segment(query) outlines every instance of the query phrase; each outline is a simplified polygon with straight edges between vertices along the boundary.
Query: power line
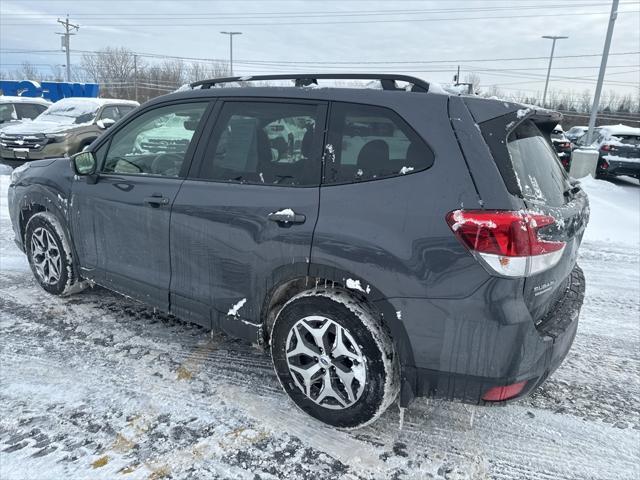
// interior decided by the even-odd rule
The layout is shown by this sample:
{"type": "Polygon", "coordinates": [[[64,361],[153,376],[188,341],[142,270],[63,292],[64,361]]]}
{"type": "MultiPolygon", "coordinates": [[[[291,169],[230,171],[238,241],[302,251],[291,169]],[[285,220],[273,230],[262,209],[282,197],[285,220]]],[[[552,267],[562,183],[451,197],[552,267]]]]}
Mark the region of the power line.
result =
{"type": "MultiPolygon", "coordinates": [[[[321,22],[260,22],[242,23],[230,22],[220,23],[216,22],[198,23],[179,23],[175,22],[167,23],[103,23],[87,24],[87,26],[120,27],[133,26],[137,28],[146,27],[155,27],[159,26],[168,27],[183,27],[210,26],[270,26],[291,25],[298,26],[302,25],[306,26],[317,25],[325,26],[330,25],[355,24],[370,24],[420,22],[458,21],[479,20],[494,20],[529,18],[557,17],[557,13],[551,14],[520,15],[467,17],[450,17],[428,18],[419,19],[417,18],[374,20],[325,21],[321,22]]],[[[579,16],[605,15],[610,12],[571,12],[572,17],[579,16]]],[[[2,22],[3,26],[23,26],[38,25],[43,22],[17,23],[2,22]]],[[[638,11],[632,10],[620,10],[617,14],[632,13],[639,13],[638,11]]]]}
{"type": "MultiPolygon", "coordinates": [[[[547,60],[548,56],[538,56],[536,57],[514,57],[467,59],[425,60],[410,60],[397,61],[393,60],[371,61],[353,60],[355,61],[343,61],[339,60],[325,61],[318,60],[310,61],[265,60],[261,59],[257,60],[249,59],[235,61],[241,63],[284,65],[310,65],[314,66],[337,65],[407,65],[430,64],[446,64],[492,62],[521,61],[528,60],[547,60]]],[[[224,62],[227,60],[220,58],[190,57],[184,56],[176,56],[145,52],[130,51],[129,53],[138,55],[142,57],[166,59],[175,59],[210,62],[224,62]]],[[[21,53],[30,53],[51,54],[58,52],[55,50],[5,49],[0,47],[0,54],[21,53]]],[[[592,54],[579,54],[556,56],[554,58],[559,59],[601,57],[600,53],[592,54]]],[[[105,53],[104,51],[88,50],[76,50],[76,52],[89,55],[100,55],[105,53]]],[[[610,53],[610,56],[618,56],[635,55],[640,54],[640,51],[622,52],[610,53]]]]}
{"type": "MultiPolygon", "coordinates": [[[[304,17],[315,16],[319,17],[401,15],[407,14],[473,12],[513,11],[514,7],[510,6],[491,6],[454,8],[412,9],[363,10],[315,11],[307,11],[293,12],[289,11],[237,12],[230,13],[222,12],[208,13],[204,12],[192,13],[155,13],[151,12],[139,13],[120,13],[116,14],[104,13],[76,13],[75,16],[81,18],[97,18],[101,19],[118,18],[158,18],[165,17],[172,20],[179,18],[184,19],[212,17],[222,19],[245,18],[261,18],[273,16],[280,17],[304,17]]],[[[565,8],[609,6],[609,2],[591,2],[589,3],[577,3],[569,5],[565,3],[540,5],[518,5],[517,10],[528,10],[565,8]]],[[[5,13],[5,17],[31,17],[38,18],[43,16],[39,13],[5,13]]],[[[623,5],[635,5],[640,4],[638,1],[622,2],[623,5]]]]}

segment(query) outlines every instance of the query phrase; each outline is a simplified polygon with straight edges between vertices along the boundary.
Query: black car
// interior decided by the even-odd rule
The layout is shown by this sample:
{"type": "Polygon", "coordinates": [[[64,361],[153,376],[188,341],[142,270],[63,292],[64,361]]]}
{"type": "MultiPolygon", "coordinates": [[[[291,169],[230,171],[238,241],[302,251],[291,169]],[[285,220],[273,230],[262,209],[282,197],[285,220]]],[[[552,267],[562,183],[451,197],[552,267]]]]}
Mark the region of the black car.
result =
{"type": "Polygon", "coordinates": [[[603,178],[624,175],[634,177],[640,181],[640,129],[620,124],[601,126],[594,130],[593,140],[589,143],[586,135],[579,140],[577,146],[581,148],[598,148],[599,156],[596,171],[596,177],[603,178]]]}
{"type": "Polygon", "coordinates": [[[551,138],[552,144],[557,154],[557,155],[566,171],[569,171],[571,158],[572,147],[571,143],[565,135],[562,129],[558,126],[552,130],[551,134],[551,138]]]}
{"type": "Polygon", "coordinates": [[[431,92],[427,82],[408,76],[327,74],[215,79],[192,84],[192,89],[152,100],[119,121],[85,151],[69,159],[35,161],[13,172],[9,193],[10,213],[17,243],[25,251],[37,282],[48,292],[64,296],[94,282],[200,325],[260,344],[270,352],[281,385],[300,408],[329,425],[351,429],[372,422],[399,396],[403,407],[415,396],[428,396],[481,404],[500,404],[527,394],[544,382],[563,360],[573,341],[584,294],[584,278],[575,260],[588,219],[588,196],[563,171],[549,143],[549,134],[561,117],[555,112],[496,100],[431,92]],[[140,138],[156,138],[168,115],[182,119],[174,123],[188,141],[165,151],[140,149],[140,138]],[[329,78],[378,79],[382,88],[308,88],[312,83],[329,78]],[[232,82],[294,80],[292,87],[215,88],[232,82]]]}

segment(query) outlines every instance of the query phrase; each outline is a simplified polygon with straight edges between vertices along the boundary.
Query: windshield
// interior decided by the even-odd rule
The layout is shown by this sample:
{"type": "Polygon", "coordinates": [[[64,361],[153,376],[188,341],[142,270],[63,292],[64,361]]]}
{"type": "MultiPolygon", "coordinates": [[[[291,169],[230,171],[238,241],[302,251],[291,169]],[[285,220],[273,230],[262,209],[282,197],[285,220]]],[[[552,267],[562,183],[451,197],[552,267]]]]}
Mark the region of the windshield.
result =
{"type": "Polygon", "coordinates": [[[39,116],[38,120],[53,122],[66,125],[88,123],[92,121],[95,117],[100,106],[93,102],[86,102],[75,99],[68,100],[61,100],[52,105],[39,116]]]}

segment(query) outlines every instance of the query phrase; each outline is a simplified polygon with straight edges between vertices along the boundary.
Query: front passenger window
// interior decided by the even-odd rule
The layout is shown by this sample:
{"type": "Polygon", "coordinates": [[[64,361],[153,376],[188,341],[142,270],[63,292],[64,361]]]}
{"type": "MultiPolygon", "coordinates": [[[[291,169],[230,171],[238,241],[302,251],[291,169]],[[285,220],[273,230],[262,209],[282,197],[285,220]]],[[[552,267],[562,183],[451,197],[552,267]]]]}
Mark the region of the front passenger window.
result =
{"type": "Polygon", "coordinates": [[[109,149],[104,160],[102,172],[107,173],[136,174],[158,175],[172,177],[178,177],[192,138],[200,122],[208,104],[204,102],[165,106],[144,113],[134,119],[113,135],[109,149]]]}

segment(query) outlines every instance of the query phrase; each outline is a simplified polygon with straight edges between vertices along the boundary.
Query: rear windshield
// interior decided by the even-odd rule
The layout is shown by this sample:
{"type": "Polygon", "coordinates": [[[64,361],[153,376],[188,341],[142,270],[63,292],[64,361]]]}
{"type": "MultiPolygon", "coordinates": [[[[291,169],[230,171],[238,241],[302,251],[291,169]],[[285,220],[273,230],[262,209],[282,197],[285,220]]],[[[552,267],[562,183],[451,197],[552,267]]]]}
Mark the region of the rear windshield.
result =
{"type": "Polygon", "coordinates": [[[507,141],[508,150],[521,193],[526,200],[544,203],[551,206],[562,206],[565,201],[564,193],[568,187],[567,175],[557,158],[555,153],[541,132],[532,121],[527,120],[514,129],[509,135],[507,141]]]}
{"type": "Polygon", "coordinates": [[[640,145],[640,136],[634,135],[615,135],[611,138],[623,144],[636,146],[640,145]]]}

